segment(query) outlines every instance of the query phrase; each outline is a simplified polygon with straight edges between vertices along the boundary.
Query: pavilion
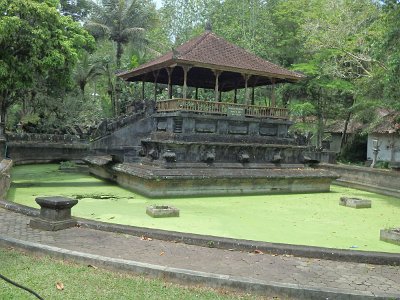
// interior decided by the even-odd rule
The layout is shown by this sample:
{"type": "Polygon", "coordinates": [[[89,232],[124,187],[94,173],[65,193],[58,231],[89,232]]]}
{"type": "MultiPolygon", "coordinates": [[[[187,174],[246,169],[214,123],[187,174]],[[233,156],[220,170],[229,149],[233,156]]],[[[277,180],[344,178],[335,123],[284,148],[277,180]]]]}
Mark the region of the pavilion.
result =
{"type": "Polygon", "coordinates": [[[146,99],[147,108],[109,126],[105,126],[113,129],[91,143],[95,154],[112,154],[113,161],[98,157],[87,158],[92,174],[115,181],[123,186],[151,197],[167,197],[209,195],[317,192],[329,191],[331,181],[337,177],[328,172],[308,167],[310,160],[306,152],[306,147],[297,145],[288,133],[291,122],[286,108],[277,106],[273,92],[269,106],[254,105],[254,87],[273,86],[279,83],[296,83],[305,76],[267,61],[229,42],[208,30],[201,35],[163,55],[130,71],[119,73],[119,77],[129,82],[142,82],[142,100],[144,100],[144,87],[146,82],[154,83],[154,99],[146,99]],[[168,85],[168,99],[157,99],[158,84],[168,85]],[[212,99],[199,99],[199,88],[214,90],[212,99]],[[182,91],[179,98],[173,98],[174,86],[180,86],[182,91]],[[234,98],[223,102],[222,92],[229,92],[234,98]],[[244,93],[238,93],[238,89],[244,89],[244,93]],[[188,92],[189,86],[193,92],[188,92]]]}
{"type": "Polygon", "coordinates": [[[261,117],[276,117],[287,118],[287,109],[277,108],[274,93],[272,93],[270,109],[254,106],[254,87],[273,85],[280,83],[294,83],[305,77],[301,74],[288,70],[261,58],[223,39],[212,32],[208,30],[201,35],[191,40],[163,55],[130,71],[118,74],[119,77],[129,82],[142,82],[142,97],[144,101],[144,82],[154,83],[154,99],[157,100],[157,84],[164,84],[168,86],[168,100],[157,102],[157,111],[169,111],[181,109],[217,114],[226,114],[229,107],[238,109],[243,108],[246,116],[261,117]],[[202,106],[198,100],[198,88],[211,89],[215,90],[214,105],[202,106]],[[233,104],[221,104],[221,93],[234,90],[233,104]],[[173,99],[173,85],[182,86],[182,99],[173,99]],[[245,89],[245,98],[238,104],[237,89],[245,89]],[[194,99],[187,99],[188,86],[196,89],[194,99]]]}

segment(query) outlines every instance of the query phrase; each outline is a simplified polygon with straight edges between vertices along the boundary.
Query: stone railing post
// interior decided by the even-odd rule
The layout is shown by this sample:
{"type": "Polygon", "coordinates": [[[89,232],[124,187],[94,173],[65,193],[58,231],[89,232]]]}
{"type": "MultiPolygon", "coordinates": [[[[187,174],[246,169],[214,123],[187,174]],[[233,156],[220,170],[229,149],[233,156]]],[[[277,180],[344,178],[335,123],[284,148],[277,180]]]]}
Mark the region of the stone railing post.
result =
{"type": "Polygon", "coordinates": [[[39,197],[34,200],[40,205],[40,214],[38,218],[32,219],[31,218],[30,225],[33,228],[49,231],[55,231],[64,229],[74,227],[77,223],[75,219],[71,218],[71,208],[78,203],[78,200],[57,196],[52,197],[39,197]]]}

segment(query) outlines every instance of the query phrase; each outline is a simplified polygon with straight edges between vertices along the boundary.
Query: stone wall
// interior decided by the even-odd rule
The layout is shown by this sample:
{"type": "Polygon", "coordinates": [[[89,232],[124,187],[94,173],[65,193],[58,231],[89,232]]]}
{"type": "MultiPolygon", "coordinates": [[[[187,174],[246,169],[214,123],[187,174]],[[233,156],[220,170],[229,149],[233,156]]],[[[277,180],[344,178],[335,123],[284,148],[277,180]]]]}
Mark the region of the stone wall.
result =
{"type": "Polygon", "coordinates": [[[360,189],[392,196],[400,198],[400,172],[398,171],[374,169],[363,167],[341,165],[323,164],[318,167],[336,172],[341,177],[334,182],[335,183],[340,185],[352,187],[360,189]]]}
{"type": "Polygon", "coordinates": [[[378,134],[369,134],[368,138],[367,151],[367,159],[372,161],[373,157],[373,140],[378,140],[380,146],[380,150],[378,154],[377,159],[379,161],[396,162],[400,162],[400,135],[396,133],[390,134],[378,134]]]}
{"type": "Polygon", "coordinates": [[[10,173],[12,165],[12,160],[4,159],[0,161],[0,199],[4,199],[10,186],[11,180],[10,173]]]}
{"type": "Polygon", "coordinates": [[[82,160],[88,153],[88,143],[82,142],[67,143],[61,142],[50,142],[34,141],[11,141],[7,142],[7,157],[12,159],[15,164],[34,163],[43,163],[56,161],[73,160],[82,160]]]}

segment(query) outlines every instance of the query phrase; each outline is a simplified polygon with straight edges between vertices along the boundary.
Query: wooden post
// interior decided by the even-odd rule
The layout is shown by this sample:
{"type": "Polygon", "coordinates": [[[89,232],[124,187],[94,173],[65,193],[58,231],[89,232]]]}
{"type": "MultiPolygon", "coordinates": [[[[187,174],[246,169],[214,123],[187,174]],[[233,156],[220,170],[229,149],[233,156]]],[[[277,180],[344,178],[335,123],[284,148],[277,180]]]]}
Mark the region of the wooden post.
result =
{"type": "Polygon", "coordinates": [[[145,82],[143,78],[142,80],[142,101],[144,101],[145,95],[145,82]]]}
{"type": "Polygon", "coordinates": [[[248,105],[249,103],[249,96],[248,81],[251,75],[243,74],[242,74],[245,80],[245,104],[248,105]]]}
{"type": "Polygon", "coordinates": [[[195,99],[198,100],[198,87],[196,87],[195,92],[195,99]]]}
{"type": "Polygon", "coordinates": [[[186,99],[187,97],[187,75],[188,71],[192,68],[189,66],[182,66],[184,74],[184,80],[183,89],[183,93],[182,98],[186,99]]]}
{"type": "Polygon", "coordinates": [[[222,96],[222,91],[220,90],[219,89],[218,102],[221,102],[222,96]]]}
{"type": "Polygon", "coordinates": [[[271,78],[272,85],[271,94],[271,107],[276,107],[275,89],[275,79],[273,78],[271,78]]]}
{"type": "Polygon", "coordinates": [[[157,101],[157,82],[160,70],[155,70],[157,71],[153,71],[154,79],[154,100],[157,101]]]}
{"type": "Polygon", "coordinates": [[[237,103],[237,88],[235,88],[234,93],[234,103],[237,103]]]}
{"type": "Polygon", "coordinates": [[[217,103],[218,99],[219,83],[219,77],[221,73],[221,71],[215,70],[213,70],[214,73],[216,78],[215,81],[215,100],[217,103]]]}
{"type": "Polygon", "coordinates": [[[172,99],[172,95],[173,91],[172,88],[172,82],[171,84],[172,80],[171,77],[173,69],[174,68],[168,67],[166,69],[168,76],[168,95],[169,99],[172,99]]]}

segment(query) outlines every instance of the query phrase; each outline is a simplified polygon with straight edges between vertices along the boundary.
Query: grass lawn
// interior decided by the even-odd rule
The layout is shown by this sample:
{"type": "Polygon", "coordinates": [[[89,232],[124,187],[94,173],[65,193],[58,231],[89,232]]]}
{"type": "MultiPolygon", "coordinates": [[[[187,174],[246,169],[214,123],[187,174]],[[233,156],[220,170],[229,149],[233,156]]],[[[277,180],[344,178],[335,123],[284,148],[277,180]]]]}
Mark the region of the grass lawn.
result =
{"type": "MultiPolygon", "coordinates": [[[[184,287],[176,284],[166,283],[161,280],[151,279],[99,269],[51,259],[46,257],[40,257],[31,256],[15,250],[0,248],[0,274],[34,291],[45,299],[71,299],[84,300],[105,299],[109,300],[136,299],[140,300],[155,299],[186,299],[267,299],[254,296],[235,293],[222,290],[214,290],[196,287],[184,287]],[[64,290],[58,290],[55,285],[59,282],[63,284],[64,290]]],[[[0,299],[4,300],[25,299],[38,299],[31,294],[0,279],[0,299]]]]}
{"type": "Polygon", "coordinates": [[[34,197],[58,195],[80,199],[79,204],[72,209],[73,215],[94,220],[177,231],[262,241],[336,248],[400,253],[400,246],[379,241],[380,229],[400,226],[400,199],[343,187],[332,186],[330,193],[270,195],[161,199],[149,199],[109,183],[84,174],[59,172],[57,165],[31,165],[15,167],[12,172],[13,184],[7,197],[11,201],[37,207],[34,197]],[[180,218],[150,218],[145,212],[147,206],[152,204],[171,205],[180,209],[180,218]],[[343,195],[372,199],[372,209],[356,209],[339,206],[339,198],[343,195]]]}

